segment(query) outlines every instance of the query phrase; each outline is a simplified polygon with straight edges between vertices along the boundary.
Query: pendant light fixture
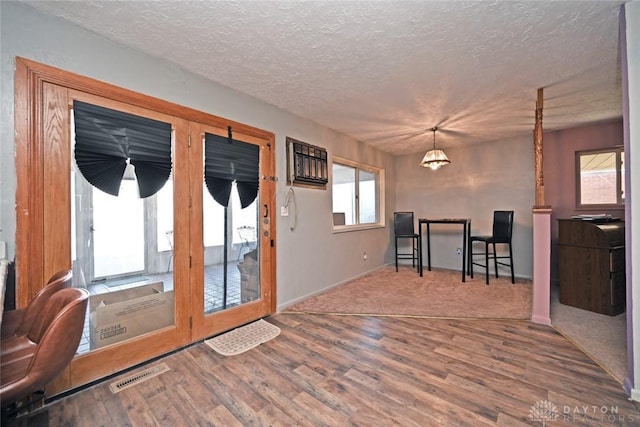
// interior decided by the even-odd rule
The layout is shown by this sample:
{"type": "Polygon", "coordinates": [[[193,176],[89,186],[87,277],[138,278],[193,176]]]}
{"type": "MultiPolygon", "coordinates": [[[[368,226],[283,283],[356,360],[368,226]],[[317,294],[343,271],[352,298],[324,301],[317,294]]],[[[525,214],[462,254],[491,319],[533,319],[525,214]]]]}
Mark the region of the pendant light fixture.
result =
{"type": "Polygon", "coordinates": [[[420,164],[423,167],[428,167],[432,170],[436,170],[445,165],[449,164],[450,162],[446,155],[442,150],[436,149],[435,142],[435,132],[437,131],[437,127],[433,127],[431,130],[433,133],[433,150],[427,152],[423,158],[420,164]]]}

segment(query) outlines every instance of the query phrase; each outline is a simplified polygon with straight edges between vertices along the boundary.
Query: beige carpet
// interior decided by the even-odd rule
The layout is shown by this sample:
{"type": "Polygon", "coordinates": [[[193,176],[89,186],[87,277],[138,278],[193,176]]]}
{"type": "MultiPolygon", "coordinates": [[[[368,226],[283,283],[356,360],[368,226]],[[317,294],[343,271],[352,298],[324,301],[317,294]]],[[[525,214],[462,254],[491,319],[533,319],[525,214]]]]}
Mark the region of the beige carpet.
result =
{"type": "Polygon", "coordinates": [[[552,288],[551,311],[551,317],[552,325],[581,349],[615,378],[622,383],[627,371],[626,360],[627,343],[626,324],[626,314],[620,314],[616,316],[610,316],[596,313],[559,303],[557,288],[552,288]]]}
{"type": "Polygon", "coordinates": [[[484,274],[476,274],[473,280],[469,276],[465,283],[461,282],[461,273],[457,271],[441,270],[424,271],[422,278],[408,266],[401,266],[400,271],[396,273],[395,266],[386,266],[367,275],[341,285],[289,307],[284,311],[291,312],[344,314],[462,318],[531,319],[532,286],[530,281],[516,280],[516,284],[511,284],[509,279],[491,277],[489,286],[485,285],[484,274]]]}

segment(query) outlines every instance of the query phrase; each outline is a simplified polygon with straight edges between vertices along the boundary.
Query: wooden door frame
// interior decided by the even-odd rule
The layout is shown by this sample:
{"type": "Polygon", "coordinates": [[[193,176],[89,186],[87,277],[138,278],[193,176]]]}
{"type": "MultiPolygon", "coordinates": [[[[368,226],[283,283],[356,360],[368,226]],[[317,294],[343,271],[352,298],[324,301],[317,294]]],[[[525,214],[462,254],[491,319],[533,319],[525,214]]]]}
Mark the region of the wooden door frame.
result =
{"type": "MultiPolygon", "coordinates": [[[[230,126],[242,133],[267,140],[273,147],[275,138],[273,133],[212,115],[29,60],[17,56],[15,72],[15,97],[14,102],[17,187],[16,196],[16,304],[18,308],[26,307],[48,278],[58,270],[71,268],[71,227],[68,209],[70,205],[70,174],[52,173],[46,176],[45,160],[69,170],[71,160],[68,151],[59,148],[57,144],[68,147],[69,125],[66,115],[46,111],[66,105],[73,91],[103,98],[174,117],[185,125],[179,126],[180,135],[176,135],[176,140],[188,141],[188,122],[196,122],[224,128],[230,126]],[[54,205],[62,207],[57,213],[44,212],[45,200],[55,196],[54,205]],[[61,193],[52,195],[45,192],[45,181],[49,186],[53,182],[61,193]],[[55,227],[48,226],[46,218],[55,215],[55,227]],[[55,133],[45,119],[49,121],[56,120],[55,133]],[[53,158],[44,154],[54,152],[53,158]]],[[[174,338],[171,346],[164,344],[161,336],[189,326],[184,324],[190,308],[188,303],[176,304],[176,326],[155,334],[153,340],[143,337],[137,338],[143,348],[133,354],[125,354],[115,345],[76,357],[69,368],[47,390],[54,393],[73,388],[142,362],[175,349],[174,338]],[[107,363],[95,364],[90,356],[98,352],[107,363]]],[[[267,272],[272,288],[267,315],[276,312],[276,287],[275,244],[270,252],[271,261],[267,272]]],[[[189,203],[190,183],[184,182],[184,188],[174,187],[174,203],[189,203]]],[[[189,263],[187,258],[182,269],[176,263],[176,279],[189,283],[189,263]]],[[[189,253],[189,238],[175,238],[174,247],[175,252],[189,253]]],[[[189,155],[176,156],[175,170],[189,168],[189,155]]],[[[275,170],[275,154],[270,157],[270,170],[275,170]]],[[[275,207],[275,191],[271,191],[269,203],[275,207]]],[[[275,223],[271,232],[275,236],[275,223]]],[[[189,337],[181,343],[188,344],[189,337]]]]}

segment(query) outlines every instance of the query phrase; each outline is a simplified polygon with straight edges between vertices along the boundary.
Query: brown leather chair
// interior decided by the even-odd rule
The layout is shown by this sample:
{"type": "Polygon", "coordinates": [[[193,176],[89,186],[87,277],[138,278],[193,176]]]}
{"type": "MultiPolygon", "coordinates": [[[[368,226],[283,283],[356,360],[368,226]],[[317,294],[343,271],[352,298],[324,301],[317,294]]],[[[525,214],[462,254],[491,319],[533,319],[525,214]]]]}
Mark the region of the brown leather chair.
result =
{"type": "Polygon", "coordinates": [[[41,311],[47,300],[58,290],[70,287],[72,283],[72,270],[61,270],[52,276],[47,283],[44,288],[39,291],[27,307],[19,309],[4,312],[1,325],[1,337],[3,344],[0,348],[0,354],[4,353],[4,340],[16,336],[25,335],[30,329],[31,325],[41,311]]]}
{"type": "Polygon", "coordinates": [[[14,345],[14,351],[1,357],[0,376],[0,403],[3,409],[3,416],[9,407],[18,401],[25,399],[42,390],[65,369],[74,357],[82,336],[89,294],[87,290],[79,288],[66,288],[58,291],[48,299],[26,335],[14,337],[11,341],[20,341],[14,345]]]}

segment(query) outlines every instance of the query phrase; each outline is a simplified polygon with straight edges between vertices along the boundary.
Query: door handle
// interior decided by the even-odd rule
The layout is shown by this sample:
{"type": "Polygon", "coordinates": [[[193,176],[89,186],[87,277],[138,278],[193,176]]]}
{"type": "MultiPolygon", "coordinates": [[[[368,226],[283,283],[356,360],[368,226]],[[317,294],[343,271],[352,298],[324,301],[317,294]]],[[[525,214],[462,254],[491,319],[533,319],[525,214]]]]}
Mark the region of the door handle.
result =
{"type": "Polygon", "coordinates": [[[269,213],[269,209],[267,204],[264,204],[265,212],[263,216],[265,218],[267,218],[269,213]]]}

